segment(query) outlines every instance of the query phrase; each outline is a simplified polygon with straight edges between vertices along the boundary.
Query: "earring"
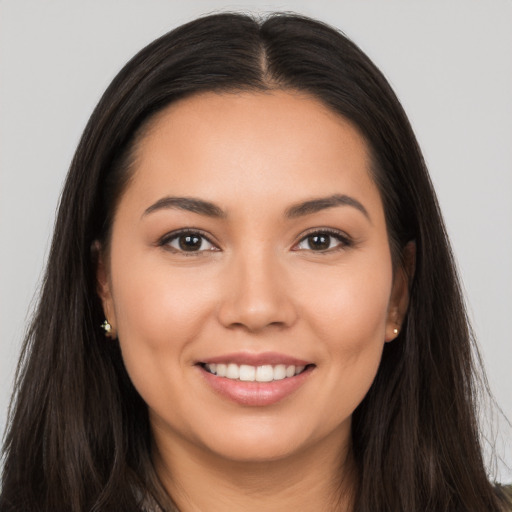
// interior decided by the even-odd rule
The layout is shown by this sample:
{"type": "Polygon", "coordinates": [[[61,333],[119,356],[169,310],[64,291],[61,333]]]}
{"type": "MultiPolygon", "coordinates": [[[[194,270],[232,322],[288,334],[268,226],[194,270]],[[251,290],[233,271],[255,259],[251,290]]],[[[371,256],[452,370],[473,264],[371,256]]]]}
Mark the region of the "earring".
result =
{"type": "Polygon", "coordinates": [[[109,323],[107,319],[105,319],[101,326],[105,333],[105,336],[109,338],[115,338],[112,325],[109,323]]]}
{"type": "Polygon", "coordinates": [[[393,331],[393,333],[395,336],[398,335],[399,331],[398,328],[394,328],[393,331]]]}

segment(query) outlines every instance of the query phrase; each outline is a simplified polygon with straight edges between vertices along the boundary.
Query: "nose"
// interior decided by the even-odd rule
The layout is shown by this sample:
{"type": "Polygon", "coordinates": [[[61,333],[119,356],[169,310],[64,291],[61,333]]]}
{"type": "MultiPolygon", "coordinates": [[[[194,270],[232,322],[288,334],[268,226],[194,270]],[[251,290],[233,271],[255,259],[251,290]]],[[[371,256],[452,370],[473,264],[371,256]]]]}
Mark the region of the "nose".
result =
{"type": "Polygon", "coordinates": [[[221,302],[218,309],[218,317],[221,324],[228,328],[240,328],[252,332],[258,332],[270,327],[284,328],[293,325],[297,318],[297,313],[288,281],[276,258],[260,253],[249,255],[240,255],[232,260],[227,271],[228,276],[226,280],[221,302]]]}

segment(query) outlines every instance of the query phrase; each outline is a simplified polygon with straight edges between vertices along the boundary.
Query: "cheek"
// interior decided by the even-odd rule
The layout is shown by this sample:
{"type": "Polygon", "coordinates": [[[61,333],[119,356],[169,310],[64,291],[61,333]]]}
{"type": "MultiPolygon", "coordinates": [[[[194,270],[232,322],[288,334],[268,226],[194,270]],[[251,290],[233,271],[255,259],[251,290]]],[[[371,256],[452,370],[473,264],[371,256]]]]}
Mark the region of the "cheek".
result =
{"type": "Polygon", "coordinates": [[[112,280],[115,312],[120,339],[143,339],[144,343],[156,348],[161,345],[175,343],[177,332],[182,339],[192,335],[200,326],[206,310],[213,301],[213,290],[208,285],[208,276],[200,275],[191,268],[174,269],[161,254],[155,254],[154,250],[148,251],[141,250],[139,255],[132,253],[128,256],[112,254],[113,275],[112,280]]]}
{"type": "Polygon", "coordinates": [[[189,348],[207,324],[215,293],[205,277],[187,269],[174,270],[165,262],[165,258],[154,258],[132,252],[129,257],[122,254],[112,253],[112,283],[116,323],[124,362],[131,379],[139,392],[150,405],[154,394],[169,394],[173,392],[165,384],[170,375],[179,375],[183,368],[193,363],[189,353],[189,348]]]}
{"type": "Polygon", "coordinates": [[[316,332],[327,339],[334,339],[338,341],[337,345],[356,350],[360,346],[377,338],[380,343],[384,341],[385,329],[392,283],[392,274],[391,263],[384,258],[382,260],[362,259],[353,265],[341,265],[337,268],[327,269],[323,272],[317,272],[314,278],[314,282],[306,283],[306,287],[309,291],[308,300],[302,306],[314,323],[316,332]]]}
{"type": "MultiPolygon", "coordinates": [[[[392,281],[391,263],[384,260],[361,266],[357,269],[353,266],[340,267],[322,278],[322,274],[317,274],[314,286],[308,287],[316,292],[311,295],[307,305],[303,305],[304,313],[310,320],[310,326],[323,350],[323,361],[328,369],[328,380],[338,407],[339,419],[350,415],[362,400],[373,382],[379,366],[385,341],[386,324],[392,281]]],[[[325,412],[332,415],[332,411],[325,412]]]]}

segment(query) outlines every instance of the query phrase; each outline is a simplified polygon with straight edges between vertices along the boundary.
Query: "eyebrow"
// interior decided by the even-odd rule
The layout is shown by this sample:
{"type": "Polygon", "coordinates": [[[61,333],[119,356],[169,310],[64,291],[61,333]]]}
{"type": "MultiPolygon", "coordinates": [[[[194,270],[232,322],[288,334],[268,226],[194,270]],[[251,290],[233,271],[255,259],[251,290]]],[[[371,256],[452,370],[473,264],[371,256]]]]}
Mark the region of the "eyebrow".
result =
{"type": "MultiPolygon", "coordinates": [[[[196,198],[188,197],[167,196],[160,199],[145,210],[142,217],[159,210],[168,209],[175,209],[187,211],[214,218],[226,218],[227,214],[218,206],[211,202],[196,198]]],[[[295,218],[312,214],[327,209],[339,206],[350,206],[355,208],[361,212],[371,223],[371,219],[365,207],[356,199],[346,195],[339,194],[335,194],[327,197],[316,198],[306,201],[298,203],[286,209],[285,213],[285,217],[290,218],[295,218]]]]}
{"type": "Polygon", "coordinates": [[[364,205],[354,198],[346,195],[339,194],[336,194],[326,197],[312,199],[304,202],[299,203],[288,208],[285,213],[286,217],[291,218],[295,218],[316,213],[323,210],[339,206],[348,206],[353,207],[360,211],[371,222],[370,216],[364,205]]]}
{"type": "Polygon", "coordinates": [[[174,209],[183,210],[214,218],[222,218],[226,217],[226,213],[218,206],[210,202],[196,198],[184,197],[174,197],[168,196],[160,199],[144,211],[142,217],[159,210],[166,209],[174,209]]]}

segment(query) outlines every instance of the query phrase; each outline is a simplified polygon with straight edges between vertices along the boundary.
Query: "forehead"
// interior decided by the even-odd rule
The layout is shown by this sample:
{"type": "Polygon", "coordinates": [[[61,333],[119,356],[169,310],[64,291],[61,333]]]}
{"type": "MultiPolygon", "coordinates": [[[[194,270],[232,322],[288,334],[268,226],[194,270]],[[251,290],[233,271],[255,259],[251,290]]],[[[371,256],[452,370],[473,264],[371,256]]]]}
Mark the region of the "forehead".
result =
{"type": "Polygon", "coordinates": [[[202,93],[174,103],[155,116],[148,126],[137,147],[133,178],[131,188],[146,197],[146,202],[157,199],[157,195],[197,195],[229,207],[229,203],[241,198],[245,200],[292,202],[308,196],[320,196],[334,193],[371,194],[374,199],[379,200],[378,192],[370,174],[370,159],[367,146],[363,138],[352,124],[310,96],[293,91],[274,91],[270,92],[202,93]]]}

